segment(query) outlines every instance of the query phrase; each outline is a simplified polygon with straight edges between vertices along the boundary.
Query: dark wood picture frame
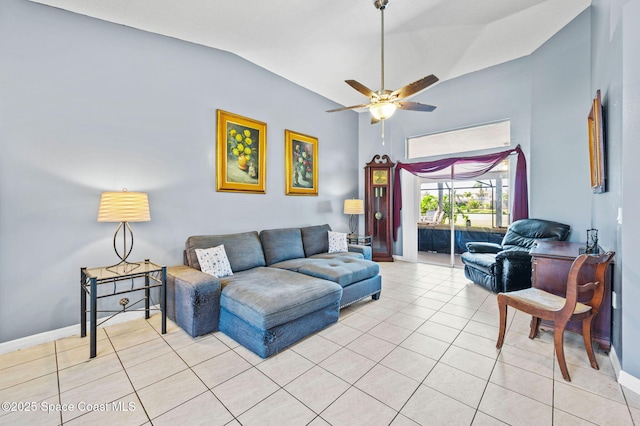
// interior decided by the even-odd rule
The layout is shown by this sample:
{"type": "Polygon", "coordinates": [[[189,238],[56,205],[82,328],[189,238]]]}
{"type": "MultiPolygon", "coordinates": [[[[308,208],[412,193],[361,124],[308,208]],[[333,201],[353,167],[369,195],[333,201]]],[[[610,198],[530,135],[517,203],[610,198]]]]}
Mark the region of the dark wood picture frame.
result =
{"type": "Polygon", "coordinates": [[[603,124],[603,110],[601,100],[600,90],[598,90],[595,98],[592,103],[592,107],[588,117],[589,143],[590,171],[590,176],[591,188],[595,194],[606,192],[605,179],[605,150],[603,124]]]}

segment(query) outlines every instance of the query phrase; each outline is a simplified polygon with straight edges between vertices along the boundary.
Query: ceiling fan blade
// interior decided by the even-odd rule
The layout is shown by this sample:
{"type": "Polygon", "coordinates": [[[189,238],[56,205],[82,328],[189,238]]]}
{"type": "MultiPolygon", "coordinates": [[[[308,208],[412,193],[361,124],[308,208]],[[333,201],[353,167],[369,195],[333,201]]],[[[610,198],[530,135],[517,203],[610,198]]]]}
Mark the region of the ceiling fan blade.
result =
{"type": "Polygon", "coordinates": [[[360,83],[354,80],[345,80],[346,83],[356,90],[369,98],[378,96],[377,93],[360,83]]]}
{"type": "Polygon", "coordinates": [[[415,94],[425,89],[439,80],[434,74],[428,76],[407,85],[391,93],[391,97],[395,96],[399,99],[406,98],[415,94]]]}
{"type": "Polygon", "coordinates": [[[431,105],[423,104],[415,102],[397,102],[398,108],[399,109],[403,110],[422,111],[430,112],[436,109],[436,107],[431,105]]]}
{"type": "Polygon", "coordinates": [[[325,112],[335,112],[347,110],[354,109],[369,107],[371,105],[369,104],[360,104],[362,105],[357,105],[345,107],[338,108],[336,109],[328,110],[325,112]]]}

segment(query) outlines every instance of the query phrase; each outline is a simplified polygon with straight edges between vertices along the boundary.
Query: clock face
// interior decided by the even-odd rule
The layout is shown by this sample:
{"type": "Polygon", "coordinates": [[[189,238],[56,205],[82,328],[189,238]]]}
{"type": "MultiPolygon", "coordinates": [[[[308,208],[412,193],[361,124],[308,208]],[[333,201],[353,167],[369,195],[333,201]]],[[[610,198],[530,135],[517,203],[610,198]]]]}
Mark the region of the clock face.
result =
{"type": "Polygon", "coordinates": [[[386,170],[374,170],[373,173],[373,184],[376,185],[386,185],[388,181],[388,171],[386,170]]]}

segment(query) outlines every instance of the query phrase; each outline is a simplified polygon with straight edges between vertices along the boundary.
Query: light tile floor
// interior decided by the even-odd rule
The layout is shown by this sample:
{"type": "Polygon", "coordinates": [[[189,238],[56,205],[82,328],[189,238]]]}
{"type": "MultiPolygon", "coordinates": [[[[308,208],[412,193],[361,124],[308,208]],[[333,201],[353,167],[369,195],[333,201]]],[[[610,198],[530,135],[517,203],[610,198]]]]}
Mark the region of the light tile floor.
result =
{"type": "Polygon", "coordinates": [[[260,359],[220,332],[193,339],[171,322],[167,334],[159,334],[160,315],[100,328],[97,359],[88,360],[88,338],[71,337],[0,356],[0,402],[9,401],[0,412],[0,424],[58,425],[62,424],[183,425],[328,425],[568,425],[589,424],[640,425],[640,396],[622,388],[616,381],[611,362],[605,353],[598,352],[599,372],[590,368],[580,336],[569,333],[564,337],[572,383],[563,381],[553,354],[552,334],[545,332],[538,340],[527,339],[529,317],[511,310],[505,345],[501,351],[495,348],[498,318],[495,296],[465,279],[461,270],[431,265],[398,262],[381,264],[384,288],[380,301],[365,300],[342,310],[339,322],[267,360],[260,359]]]}

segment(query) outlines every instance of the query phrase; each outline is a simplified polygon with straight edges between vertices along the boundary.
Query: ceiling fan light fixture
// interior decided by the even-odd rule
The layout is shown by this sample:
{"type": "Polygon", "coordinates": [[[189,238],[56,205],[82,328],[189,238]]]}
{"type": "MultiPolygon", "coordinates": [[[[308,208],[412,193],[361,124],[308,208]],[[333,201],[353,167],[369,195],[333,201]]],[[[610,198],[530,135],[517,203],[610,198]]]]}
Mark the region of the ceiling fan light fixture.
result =
{"type": "Polygon", "coordinates": [[[395,112],[397,108],[396,104],[392,102],[380,102],[370,106],[370,111],[371,115],[378,120],[384,120],[392,116],[395,112]]]}

